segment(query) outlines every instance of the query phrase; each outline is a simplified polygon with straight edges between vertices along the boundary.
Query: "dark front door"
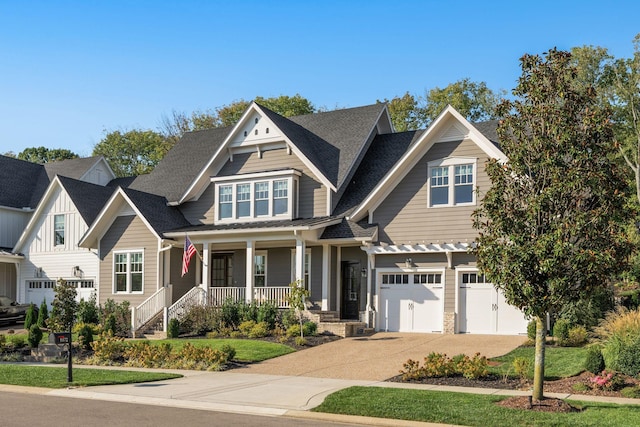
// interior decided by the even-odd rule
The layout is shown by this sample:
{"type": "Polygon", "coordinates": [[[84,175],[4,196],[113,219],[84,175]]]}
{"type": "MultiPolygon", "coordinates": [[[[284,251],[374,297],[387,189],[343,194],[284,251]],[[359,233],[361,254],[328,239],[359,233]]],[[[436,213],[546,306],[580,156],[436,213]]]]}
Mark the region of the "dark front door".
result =
{"type": "Polygon", "coordinates": [[[361,271],[360,262],[342,262],[342,300],[341,319],[359,319],[359,314],[360,299],[361,271]]]}
{"type": "Polygon", "coordinates": [[[211,287],[228,287],[233,286],[233,254],[213,254],[212,257],[211,280],[211,287]]]}

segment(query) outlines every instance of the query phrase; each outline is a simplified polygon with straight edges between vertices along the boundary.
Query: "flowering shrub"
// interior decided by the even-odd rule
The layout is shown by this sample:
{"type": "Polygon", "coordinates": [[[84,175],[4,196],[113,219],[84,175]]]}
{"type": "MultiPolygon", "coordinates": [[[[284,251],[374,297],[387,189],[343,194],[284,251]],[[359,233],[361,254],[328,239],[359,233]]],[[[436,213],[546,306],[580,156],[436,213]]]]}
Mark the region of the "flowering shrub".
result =
{"type": "Polygon", "coordinates": [[[424,358],[424,363],[421,367],[419,362],[410,359],[402,365],[404,369],[400,371],[403,381],[418,380],[425,378],[442,377],[461,375],[469,379],[477,379],[488,375],[488,363],[486,358],[477,353],[471,358],[465,355],[457,355],[452,358],[448,358],[445,354],[437,353],[433,352],[424,358]]]}
{"type": "Polygon", "coordinates": [[[617,373],[613,371],[604,370],[598,375],[596,375],[590,379],[591,384],[593,388],[610,391],[616,390],[620,388],[624,385],[624,381],[622,377],[617,373]]]}

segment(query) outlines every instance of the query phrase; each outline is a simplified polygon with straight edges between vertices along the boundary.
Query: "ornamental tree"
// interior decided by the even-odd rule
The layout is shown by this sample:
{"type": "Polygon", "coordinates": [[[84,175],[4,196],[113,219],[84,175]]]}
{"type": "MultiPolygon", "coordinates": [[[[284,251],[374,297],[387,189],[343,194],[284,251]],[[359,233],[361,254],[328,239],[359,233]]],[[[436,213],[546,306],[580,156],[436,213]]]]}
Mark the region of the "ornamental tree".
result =
{"type": "Polygon", "coordinates": [[[624,232],[624,225],[632,214],[625,206],[627,188],[621,167],[610,160],[615,150],[609,112],[597,99],[595,91],[590,85],[578,84],[570,53],[553,49],[541,56],[527,54],[521,58],[522,75],[513,93],[515,99],[502,101],[498,109],[501,120],[498,130],[502,150],[507,157],[507,161],[489,160],[486,169],[492,183],[474,216],[474,226],[480,233],[475,251],[478,258],[478,265],[490,282],[503,292],[508,303],[517,307],[536,321],[536,342],[533,399],[543,399],[544,357],[546,330],[544,320],[547,313],[558,311],[567,304],[589,296],[606,286],[607,279],[621,270],[631,249],[630,243],[624,232]]]}

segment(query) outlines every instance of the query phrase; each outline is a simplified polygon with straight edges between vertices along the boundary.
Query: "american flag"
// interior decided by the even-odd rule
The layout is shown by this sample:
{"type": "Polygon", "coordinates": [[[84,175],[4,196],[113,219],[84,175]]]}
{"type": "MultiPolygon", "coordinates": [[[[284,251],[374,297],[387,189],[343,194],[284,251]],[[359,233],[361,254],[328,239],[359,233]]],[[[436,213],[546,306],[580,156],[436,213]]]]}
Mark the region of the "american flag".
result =
{"type": "Polygon", "coordinates": [[[188,268],[191,258],[197,251],[193,243],[189,240],[188,236],[185,236],[185,243],[183,257],[182,272],[181,277],[188,273],[188,268]]]}

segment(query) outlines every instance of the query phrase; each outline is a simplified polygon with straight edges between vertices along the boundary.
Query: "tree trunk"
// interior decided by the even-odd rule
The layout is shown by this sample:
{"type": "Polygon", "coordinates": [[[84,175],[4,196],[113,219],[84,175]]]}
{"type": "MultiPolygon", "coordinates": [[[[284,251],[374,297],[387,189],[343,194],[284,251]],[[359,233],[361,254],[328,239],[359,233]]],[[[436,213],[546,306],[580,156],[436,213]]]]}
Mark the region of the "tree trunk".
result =
{"type": "Polygon", "coordinates": [[[544,370],[546,337],[546,328],[545,323],[542,317],[535,317],[536,325],[535,353],[534,370],[534,382],[532,395],[533,399],[539,400],[543,399],[544,370]]]}

